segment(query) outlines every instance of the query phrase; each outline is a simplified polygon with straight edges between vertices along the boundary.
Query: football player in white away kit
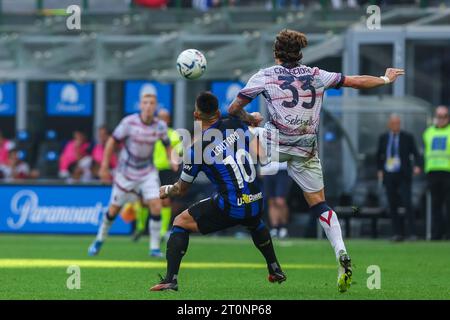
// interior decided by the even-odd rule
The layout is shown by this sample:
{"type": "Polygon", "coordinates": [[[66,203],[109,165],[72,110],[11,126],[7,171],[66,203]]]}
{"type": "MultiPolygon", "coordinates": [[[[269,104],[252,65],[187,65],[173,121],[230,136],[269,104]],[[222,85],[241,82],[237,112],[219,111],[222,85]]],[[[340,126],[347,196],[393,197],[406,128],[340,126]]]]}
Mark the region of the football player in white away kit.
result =
{"type": "Polygon", "coordinates": [[[345,292],[350,287],[352,276],[351,260],[346,250],[342,237],[340,225],[335,212],[326,204],[325,199],[321,164],[317,152],[317,136],[323,96],[325,90],[330,88],[351,87],[357,89],[368,89],[378,87],[395,81],[397,77],[404,74],[404,70],[391,68],[387,69],[385,75],[381,77],[365,76],[345,76],[340,73],[327,72],[316,67],[309,67],[301,64],[302,54],[301,50],[307,46],[307,40],[305,35],[297,31],[284,29],[277,35],[274,45],[274,56],[276,65],[268,68],[262,69],[251,77],[247,84],[240,92],[229,108],[229,113],[239,117],[243,120],[257,126],[263,119],[259,113],[250,114],[244,110],[245,106],[260,94],[264,96],[270,117],[265,126],[268,143],[272,142],[276,147],[280,162],[288,161],[288,173],[301,188],[312,213],[319,217],[320,222],[334,250],[339,263],[338,274],[338,288],[340,292],[345,292]],[[273,132],[277,132],[278,140],[274,141],[273,132]]]}
{"type": "MultiPolygon", "coordinates": [[[[106,238],[115,218],[119,213],[123,205],[130,200],[130,194],[142,195],[144,203],[148,205],[150,212],[149,230],[150,234],[150,256],[163,257],[160,248],[160,235],[161,221],[160,217],[161,203],[159,196],[160,181],[158,173],[153,164],[153,153],[155,142],[161,139],[166,148],[170,158],[171,151],[169,139],[167,133],[167,126],[165,122],[154,117],[157,104],[156,95],[146,94],[140,100],[140,113],[127,116],[119,123],[106,145],[103,159],[99,173],[102,181],[108,181],[110,176],[109,164],[114,148],[123,142],[123,147],[120,153],[119,162],[114,179],[109,208],[104,217],[95,240],[88,250],[89,255],[93,256],[98,254],[106,238]]],[[[172,169],[176,170],[177,165],[173,164],[172,169]]]]}

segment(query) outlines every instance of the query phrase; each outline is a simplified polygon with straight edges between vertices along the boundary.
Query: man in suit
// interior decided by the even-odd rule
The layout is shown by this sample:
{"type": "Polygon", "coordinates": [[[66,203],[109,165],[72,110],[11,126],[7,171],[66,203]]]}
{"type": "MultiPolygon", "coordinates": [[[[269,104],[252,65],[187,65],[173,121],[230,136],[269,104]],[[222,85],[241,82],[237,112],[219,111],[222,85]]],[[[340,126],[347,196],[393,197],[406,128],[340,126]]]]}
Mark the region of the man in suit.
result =
{"type": "Polygon", "coordinates": [[[388,125],[389,131],[381,135],[379,139],[377,155],[378,178],[383,181],[385,187],[389,205],[389,211],[392,218],[393,230],[394,234],[392,240],[397,241],[403,240],[403,232],[404,222],[399,216],[398,211],[398,207],[400,203],[406,208],[405,216],[407,223],[407,234],[410,240],[416,240],[415,218],[411,200],[412,174],[416,175],[420,174],[421,170],[419,165],[420,159],[414,138],[411,134],[401,130],[401,120],[398,115],[392,114],[389,118],[388,125]],[[414,156],[414,164],[412,164],[411,157],[414,156]]]}

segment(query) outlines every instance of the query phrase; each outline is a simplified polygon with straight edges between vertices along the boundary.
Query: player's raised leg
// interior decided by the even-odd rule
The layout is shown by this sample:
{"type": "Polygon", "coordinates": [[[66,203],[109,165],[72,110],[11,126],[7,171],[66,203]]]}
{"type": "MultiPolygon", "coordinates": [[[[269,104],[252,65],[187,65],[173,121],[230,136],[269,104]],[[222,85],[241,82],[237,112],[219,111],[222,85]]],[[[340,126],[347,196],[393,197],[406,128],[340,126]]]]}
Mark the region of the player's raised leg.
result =
{"type": "MultiPolygon", "coordinates": [[[[342,237],[342,233],[339,221],[336,213],[327,204],[325,200],[324,188],[322,170],[320,161],[317,155],[309,158],[297,157],[290,157],[288,164],[288,173],[301,188],[312,214],[317,217],[334,251],[339,264],[338,269],[338,290],[343,293],[350,287],[352,276],[351,260],[348,254],[342,237]]],[[[282,159],[286,155],[281,155],[282,159]]]]}
{"type": "Polygon", "coordinates": [[[347,252],[343,239],[340,224],[336,212],[327,205],[324,194],[324,189],[317,192],[304,192],[305,198],[309,205],[311,211],[315,216],[319,218],[319,221],[323,229],[335,252],[336,258],[339,262],[338,277],[338,288],[341,293],[347,291],[351,284],[352,278],[352,273],[351,260],[347,252]]]}

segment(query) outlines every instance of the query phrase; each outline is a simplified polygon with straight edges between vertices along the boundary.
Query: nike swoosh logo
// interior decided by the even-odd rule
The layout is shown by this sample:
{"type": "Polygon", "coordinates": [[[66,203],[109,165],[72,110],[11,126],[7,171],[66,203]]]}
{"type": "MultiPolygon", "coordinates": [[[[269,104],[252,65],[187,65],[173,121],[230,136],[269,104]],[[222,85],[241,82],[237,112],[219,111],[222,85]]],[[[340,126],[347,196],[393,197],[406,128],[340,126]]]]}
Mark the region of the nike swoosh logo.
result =
{"type": "Polygon", "coordinates": [[[195,61],[194,61],[190,64],[192,65],[189,65],[185,63],[183,63],[186,67],[191,68],[193,68],[195,64],[195,61]]]}

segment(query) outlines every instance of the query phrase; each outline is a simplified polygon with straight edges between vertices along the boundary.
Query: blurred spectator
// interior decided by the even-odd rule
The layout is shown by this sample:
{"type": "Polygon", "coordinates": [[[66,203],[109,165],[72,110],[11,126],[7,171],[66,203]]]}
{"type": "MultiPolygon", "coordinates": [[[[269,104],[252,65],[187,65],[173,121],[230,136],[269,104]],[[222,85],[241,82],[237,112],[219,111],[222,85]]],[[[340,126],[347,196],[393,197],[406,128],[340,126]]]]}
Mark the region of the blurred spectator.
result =
{"type": "MultiPolygon", "coordinates": [[[[155,143],[153,155],[153,162],[159,174],[161,185],[171,185],[178,181],[179,174],[177,172],[179,166],[172,165],[167,153],[166,148],[160,139],[155,143]]],[[[170,140],[171,148],[175,150],[177,155],[181,155],[182,150],[182,146],[179,134],[174,129],[170,127],[171,119],[170,113],[165,109],[161,109],[158,113],[158,118],[164,121],[168,127],[168,136],[170,140]]],[[[165,236],[169,230],[172,214],[172,206],[170,198],[162,199],[161,218],[161,236],[165,236]]]]}
{"type": "Polygon", "coordinates": [[[68,168],[69,176],[66,181],[69,183],[81,183],[90,182],[94,180],[94,174],[93,170],[94,168],[94,164],[93,160],[91,156],[85,156],[79,160],[71,163],[68,168]]]}
{"type": "Polygon", "coordinates": [[[192,7],[201,11],[206,11],[212,8],[219,7],[221,3],[221,1],[219,0],[192,0],[192,7]]]}
{"type": "MultiPolygon", "coordinates": [[[[102,126],[98,128],[97,135],[98,142],[97,143],[94,147],[92,153],[92,157],[94,162],[99,166],[100,166],[103,159],[105,145],[110,135],[110,133],[106,126],[102,126]]],[[[110,161],[110,165],[111,169],[114,169],[117,165],[117,155],[113,154],[110,161]]]]}
{"type": "Polygon", "coordinates": [[[38,174],[37,171],[31,171],[29,165],[24,161],[20,159],[18,150],[14,148],[8,151],[8,161],[4,164],[0,164],[0,178],[8,180],[14,179],[18,179],[37,178],[38,174]]]}
{"type": "MultiPolygon", "coordinates": [[[[341,9],[343,7],[342,0],[331,0],[331,2],[333,9],[341,9]]],[[[354,8],[358,6],[358,4],[356,0],[347,0],[347,6],[351,8],[354,8]]]]}
{"type": "Polygon", "coordinates": [[[168,3],[168,0],[133,0],[135,4],[140,6],[157,9],[166,8],[168,3]]]}
{"type": "Polygon", "coordinates": [[[71,164],[78,161],[88,154],[88,150],[90,145],[87,141],[86,135],[78,130],[73,132],[73,140],[69,141],[65,147],[61,155],[59,162],[59,176],[63,178],[68,177],[69,173],[68,169],[71,164]]]}
{"type": "Polygon", "coordinates": [[[401,118],[394,114],[390,116],[388,124],[389,131],[381,135],[379,139],[377,155],[378,178],[383,181],[385,187],[389,205],[389,210],[392,220],[393,232],[394,234],[392,240],[400,242],[403,238],[404,221],[400,218],[398,212],[399,202],[401,202],[405,208],[405,217],[407,221],[407,234],[410,240],[416,240],[415,218],[411,199],[412,177],[413,171],[415,175],[420,174],[420,158],[414,138],[411,134],[401,130],[401,118]],[[414,168],[411,163],[411,156],[414,156],[414,168]]]}
{"type": "Polygon", "coordinates": [[[192,0],[169,0],[168,3],[168,7],[171,8],[191,8],[192,6],[192,0]]]}
{"type": "Polygon", "coordinates": [[[427,175],[428,186],[431,196],[432,218],[432,240],[446,239],[450,239],[450,136],[449,111],[446,106],[438,106],[435,112],[435,124],[426,129],[423,136],[425,151],[425,172],[427,175]],[[444,208],[446,205],[446,211],[444,208]]]}
{"type": "Polygon", "coordinates": [[[269,218],[272,229],[271,232],[272,237],[276,237],[282,239],[288,237],[288,231],[287,226],[289,219],[289,208],[286,200],[292,184],[292,180],[287,173],[287,162],[282,163],[272,162],[266,166],[262,166],[260,171],[264,178],[263,184],[264,186],[264,195],[268,200],[269,214],[269,218]]]}
{"type": "Polygon", "coordinates": [[[0,165],[3,164],[7,164],[8,162],[8,156],[9,150],[10,150],[14,147],[14,143],[4,137],[2,132],[0,130],[0,165]]]}
{"type": "Polygon", "coordinates": [[[281,8],[288,8],[290,4],[290,8],[293,9],[299,9],[303,7],[304,7],[300,0],[278,0],[272,1],[274,0],[269,0],[266,4],[266,8],[269,9],[273,9],[274,4],[276,6],[274,7],[278,9],[281,8]]]}

